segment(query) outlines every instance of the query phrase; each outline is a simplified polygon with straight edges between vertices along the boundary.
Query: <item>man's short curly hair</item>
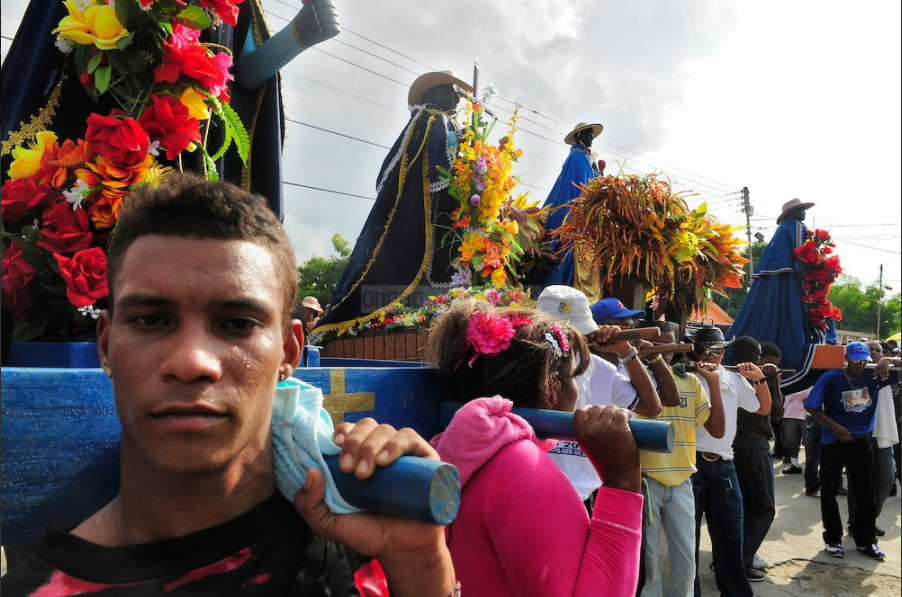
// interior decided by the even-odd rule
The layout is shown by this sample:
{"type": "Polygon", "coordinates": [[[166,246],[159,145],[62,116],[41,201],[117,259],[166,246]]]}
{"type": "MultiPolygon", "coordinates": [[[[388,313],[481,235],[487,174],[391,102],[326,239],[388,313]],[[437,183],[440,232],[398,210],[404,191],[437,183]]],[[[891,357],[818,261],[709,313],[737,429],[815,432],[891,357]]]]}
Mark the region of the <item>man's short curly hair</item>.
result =
{"type": "Polygon", "coordinates": [[[108,270],[109,304],[112,310],[117,276],[127,251],[138,238],[151,235],[195,239],[237,240],[250,242],[267,248],[272,255],[275,269],[283,288],[283,319],[287,327],[290,322],[297,292],[297,271],[294,253],[287,235],[265,199],[225,182],[211,182],[193,174],[175,173],[166,177],[158,187],[145,186],[133,192],[124,200],[119,213],[119,221],[110,238],[108,249],[108,270]]]}

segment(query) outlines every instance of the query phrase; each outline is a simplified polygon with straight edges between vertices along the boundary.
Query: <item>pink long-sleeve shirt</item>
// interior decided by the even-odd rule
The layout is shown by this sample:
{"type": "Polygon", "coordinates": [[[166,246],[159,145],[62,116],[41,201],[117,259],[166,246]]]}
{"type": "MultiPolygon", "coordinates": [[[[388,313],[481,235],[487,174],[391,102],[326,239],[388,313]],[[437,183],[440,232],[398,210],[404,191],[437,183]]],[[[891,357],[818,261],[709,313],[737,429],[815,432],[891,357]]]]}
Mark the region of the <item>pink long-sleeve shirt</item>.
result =
{"type": "Polygon", "coordinates": [[[550,597],[635,595],[641,539],[640,531],[643,499],[640,494],[604,487],[600,489],[591,521],[571,484],[546,453],[549,446],[539,442],[529,424],[509,411],[513,403],[499,397],[474,400],[461,409],[445,432],[432,440],[442,459],[459,467],[463,489],[459,514],[448,530],[449,546],[458,580],[467,596],[525,596],[550,597]]]}

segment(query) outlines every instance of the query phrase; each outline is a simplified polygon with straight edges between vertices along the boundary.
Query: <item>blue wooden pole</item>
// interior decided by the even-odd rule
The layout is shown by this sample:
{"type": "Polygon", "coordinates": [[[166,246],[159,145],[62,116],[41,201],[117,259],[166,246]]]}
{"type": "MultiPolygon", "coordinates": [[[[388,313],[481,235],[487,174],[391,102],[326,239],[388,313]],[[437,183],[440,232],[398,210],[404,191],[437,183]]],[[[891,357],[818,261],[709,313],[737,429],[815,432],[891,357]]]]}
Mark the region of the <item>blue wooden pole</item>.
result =
{"type": "Polygon", "coordinates": [[[360,509],[433,524],[446,525],[451,523],[458,513],[461,492],[459,475],[456,467],[448,463],[412,456],[405,456],[386,467],[379,467],[369,479],[360,480],[352,473],[345,473],[340,470],[337,455],[324,457],[340,494],[350,504],[360,509]]]}
{"type": "MultiPolygon", "coordinates": [[[[566,440],[575,441],[573,418],[573,413],[560,411],[526,408],[513,408],[512,412],[525,419],[533,428],[538,436],[566,440]]],[[[639,448],[644,450],[656,452],[669,453],[673,450],[674,435],[673,426],[670,422],[631,418],[628,422],[629,426],[639,448]]],[[[462,403],[447,401],[442,401],[439,406],[440,412],[440,426],[447,427],[457,410],[461,407],[462,403]]]]}

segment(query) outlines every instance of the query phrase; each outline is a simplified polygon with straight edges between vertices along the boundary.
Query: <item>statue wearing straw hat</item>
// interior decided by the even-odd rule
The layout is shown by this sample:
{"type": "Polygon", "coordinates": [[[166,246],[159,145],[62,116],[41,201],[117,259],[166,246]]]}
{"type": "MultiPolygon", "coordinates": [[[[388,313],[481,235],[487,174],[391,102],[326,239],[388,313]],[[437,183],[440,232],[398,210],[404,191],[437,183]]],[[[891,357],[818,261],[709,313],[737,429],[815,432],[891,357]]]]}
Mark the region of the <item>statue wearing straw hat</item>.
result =
{"type": "Polygon", "coordinates": [[[411,118],[386,157],[376,180],[377,198],[360,234],[331,304],[332,308],[318,323],[316,333],[342,330],[377,317],[395,302],[407,298],[421,286],[434,288],[449,287],[453,271],[449,264],[457,252],[456,247],[441,243],[451,224],[450,215],[457,203],[447,192],[448,182],[442,179],[438,167],[449,169],[454,156],[458,130],[453,118],[461,95],[472,92],[473,87],[446,70],[423,74],[411,84],[408,95],[411,118]]]}
{"type": "Polygon", "coordinates": [[[809,321],[802,297],[802,282],[803,266],[793,253],[806,241],[807,229],[804,223],[806,212],[816,204],[796,198],[785,202],[776,221],[779,225],[757,264],[750,289],[728,333],[734,337],[748,335],[761,342],[771,342],[780,347],[783,357],[782,364],[785,369],[794,369],[797,373],[781,380],[786,394],[812,386],[813,380],[806,380],[814,355],[815,347],[827,340],[823,331],[815,329],[809,321]]]}
{"type": "MultiPolygon", "coordinates": [[[[544,205],[552,209],[544,226],[551,236],[551,253],[557,253],[560,242],[556,235],[556,231],[565,221],[569,213],[568,203],[575,199],[581,194],[583,186],[596,176],[603,175],[598,163],[593,160],[591,148],[593,141],[603,131],[603,124],[580,122],[565,136],[564,141],[571,146],[569,154],[563,165],[562,170],[544,205]]],[[[575,263],[573,252],[568,252],[562,255],[557,255],[556,261],[542,263],[533,282],[544,287],[552,285],[563,285],[575,287],[582,291],[593,301],[601,298],[600,277],[596,268],[588,268],[579,263],[575,263]]]]}

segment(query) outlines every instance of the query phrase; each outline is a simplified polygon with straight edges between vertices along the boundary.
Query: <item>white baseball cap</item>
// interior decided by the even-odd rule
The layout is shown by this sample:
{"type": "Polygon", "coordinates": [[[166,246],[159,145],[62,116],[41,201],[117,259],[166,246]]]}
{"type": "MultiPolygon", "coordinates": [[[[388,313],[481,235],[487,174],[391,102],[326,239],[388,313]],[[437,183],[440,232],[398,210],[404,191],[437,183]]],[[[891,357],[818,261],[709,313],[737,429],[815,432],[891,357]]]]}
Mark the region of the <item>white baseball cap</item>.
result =
{"type": "Polygon", "coordinates": [[[563,285],[553,285],[545,288],[538,297],[536,308],[542,311],[555,316],[565,321],[582,335],[587,335],[598,330],[598,326],[593,319],[588,300],[584,293],[571,287],[563,285]]]}

